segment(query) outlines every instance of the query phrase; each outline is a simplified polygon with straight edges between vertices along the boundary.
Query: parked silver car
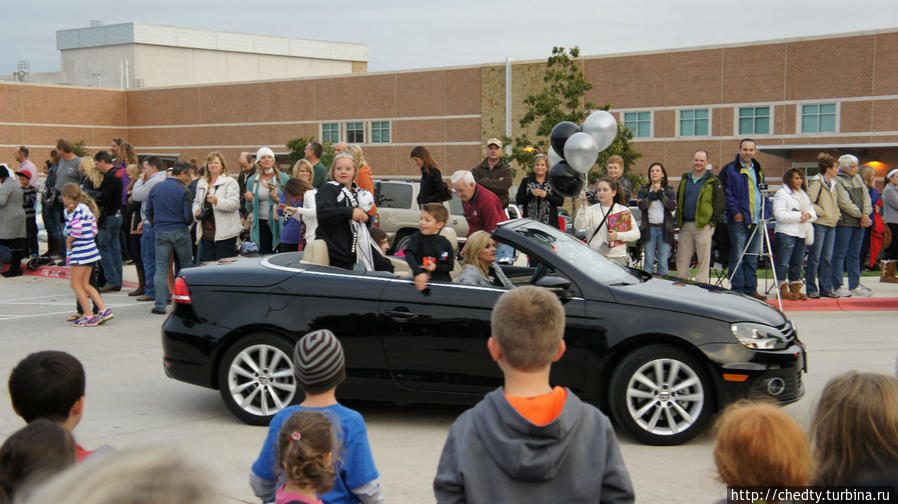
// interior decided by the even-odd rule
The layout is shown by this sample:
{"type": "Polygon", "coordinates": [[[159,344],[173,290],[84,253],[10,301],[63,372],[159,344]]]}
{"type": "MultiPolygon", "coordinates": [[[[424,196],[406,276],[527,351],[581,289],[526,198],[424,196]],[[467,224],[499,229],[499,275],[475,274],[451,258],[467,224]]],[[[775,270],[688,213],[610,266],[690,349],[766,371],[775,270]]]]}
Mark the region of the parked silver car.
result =
{"type": "MultiPolygon", "coordinates": [[[[391,251],[395,252],[404,248],[409,238],[419,227],[420,212],[417,201],[420,184],[418,180],[375,180],[375,202],[378,208],[377,219],[374,223],[385,232],[391,245],[391,251]]],[[[446,225],[454,229],[460,243],[464,242],[468,233],[468,225],[464,215],[460,198],[453,192],[452,199],[443,204],[448,206],[450,214],[449,221],[446,225]]]]}

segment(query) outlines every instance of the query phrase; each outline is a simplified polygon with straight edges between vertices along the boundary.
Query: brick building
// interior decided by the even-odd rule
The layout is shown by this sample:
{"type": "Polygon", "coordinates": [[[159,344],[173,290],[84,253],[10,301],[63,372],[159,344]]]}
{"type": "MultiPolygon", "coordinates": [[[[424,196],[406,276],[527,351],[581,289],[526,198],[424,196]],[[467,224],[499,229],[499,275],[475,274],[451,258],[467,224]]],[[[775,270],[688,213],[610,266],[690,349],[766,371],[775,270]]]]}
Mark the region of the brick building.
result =
{"type": "MultiPolygon", "coordinates": [[[[93,148],[107,148],[112,137],[121,136],[136,146],[139,153],[158,153],[203,159],[209,151],[220,150],[232,161],[240,151],[267,145],[282,153],[289,138],[310,137],[361,144],[376,176],[417,175],[408,157],[414,145],[427,145],[445,171],[473,167],[482,157],[484,139],[506,133],[519,134],[524,97],[542,87],[544,60],[413,71],[356,74],[343,76],[164,88],[119,90],[0,83],[0,161],[11,162],[14,147],[23,143],[36,151],[32,158],[40,164],[58,136],[84,141],[93,148]],[[507,69],[511,68],[511,100],[507,100],[507,69]]],[[[742,136],[757,138],[762,166],[776,179],[789,167],[813,165],[818,151],[857,153],[863,162],[875,162],[879,174],[898,166],[898,28],[860,33],[583,58],[585,77],[595,85],[586,98],[595,103],[611,103],[613,112],[635,132],[634,147],[644,155],[633,168],[642,174],[651,161],[662,161],[673,178],[689,170],[693,150],[708,149],[715,167],[731,161],[742,136]]]]}

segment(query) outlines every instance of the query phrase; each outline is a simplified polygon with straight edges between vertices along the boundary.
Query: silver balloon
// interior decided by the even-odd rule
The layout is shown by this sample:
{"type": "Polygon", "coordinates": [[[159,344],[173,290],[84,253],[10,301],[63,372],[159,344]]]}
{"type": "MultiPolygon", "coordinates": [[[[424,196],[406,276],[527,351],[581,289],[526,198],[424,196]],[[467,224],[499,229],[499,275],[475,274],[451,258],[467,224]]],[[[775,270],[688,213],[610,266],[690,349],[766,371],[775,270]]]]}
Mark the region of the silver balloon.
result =
{"type": "Polygon", "coordinates": [[[617,134],[617,122],[614,116],[610,113],[603,110],[599,110],[590,114],[581,126],[581,131],[590,134],[599,148],[599,152],[605,150],[614,140],[617,134]]]}
{"type": "Polygon", "coordinates": [[[570,136],[565,143],[564,148],[565,159],[570,167],[582,175],[586,175],[595,163],[597,159],[600,149],[590,134],[582,132],[577,132],[570,136]]]}
{"type": "Polygon", "coordinates": [[[550,167],[555,166],[558,162],[562,161],[562,157],[555,151],[553,147],[550,146],[547,154],[548,160],[548,164],[550,167]]]}

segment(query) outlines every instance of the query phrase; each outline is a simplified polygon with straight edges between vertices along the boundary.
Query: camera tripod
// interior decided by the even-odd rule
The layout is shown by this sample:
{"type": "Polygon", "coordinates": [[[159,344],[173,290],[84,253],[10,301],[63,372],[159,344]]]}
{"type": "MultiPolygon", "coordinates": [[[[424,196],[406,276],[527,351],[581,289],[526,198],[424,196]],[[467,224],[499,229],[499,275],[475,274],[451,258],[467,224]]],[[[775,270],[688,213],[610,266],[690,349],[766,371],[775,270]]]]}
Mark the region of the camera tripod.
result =
{"type": "MultiPolygon", "coordinates": [[[[778,284],[777,273],[774,263],[772,246],[768,232],[767,224],[771,220],[765,213],[765,209],[769,194],[766,183],[759,186],[762,201],[760,211],[760,219],[752,232],[747,238],[745,246],[740,254],[739,259],[730,271],[730,275],[728,279],[732,289],[732,280],[737,270],[747,255],[751,256],[758,255],[758,265],[767,256],[773,278],[774,290],[780,311],[783,311],[782,299],[778,284]],[[760,232],[759,252],[752,252],[748,251],[752,244],[756,234],[760,232]]],[[[764,284],[764,290],[765,294],[769,291],[768,280],[765,275],[764,284]]]]}

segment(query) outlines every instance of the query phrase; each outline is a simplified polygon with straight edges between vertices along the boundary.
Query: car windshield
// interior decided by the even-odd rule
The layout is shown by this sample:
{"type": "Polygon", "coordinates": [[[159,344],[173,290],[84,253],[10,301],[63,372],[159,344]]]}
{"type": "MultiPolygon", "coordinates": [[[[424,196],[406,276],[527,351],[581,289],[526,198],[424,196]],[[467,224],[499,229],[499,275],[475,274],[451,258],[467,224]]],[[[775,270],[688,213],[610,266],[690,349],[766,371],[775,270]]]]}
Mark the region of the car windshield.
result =
{"type": "Polygon", "coordinates": [[[514,230],[519,234],[527,238],[532,242],[560,256],[588,276],[600,283],[607,285],[626,285],[639,283],[640,279],[628,270],[589,247],[583,242],[570,235],[544,224],[536,222],[530,222],[526,227],[522,226],[514,230]]]}

